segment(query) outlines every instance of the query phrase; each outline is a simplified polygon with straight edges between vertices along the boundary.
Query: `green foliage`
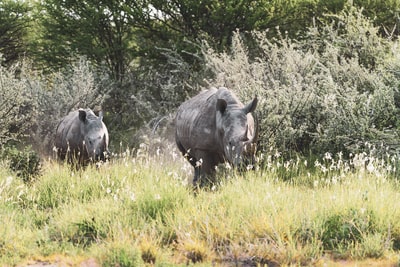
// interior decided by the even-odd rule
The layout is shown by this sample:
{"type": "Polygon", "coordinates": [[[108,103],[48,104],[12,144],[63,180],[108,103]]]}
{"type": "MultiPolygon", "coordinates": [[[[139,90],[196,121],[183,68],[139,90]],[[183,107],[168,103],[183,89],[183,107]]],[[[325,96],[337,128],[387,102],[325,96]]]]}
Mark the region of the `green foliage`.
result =
{"type": "Polygon", "coordinates": [[[400,31],[399,25],[400,21],[399,20],[398,11],[400,7],[400,2],[396,0],[378,0],[374,1],[352,0],[353,4],[358,7],[363,8],[363,13],[368,17],[375,20],[375,26],[380,26],[380,32],[384,35],[390,34],[394,36],[398,36],[400,31]]]}
{"type": "MultiPolygon", "coordinates": [[[[197,53],[191,53],[187,52],[185,58],[173,49],[159,49],[165,58],[165,62],[154,67],[151,59],[143,59],[143,65],[132,71],[130,75],[124,79],[123,83],[118,87],[114,88],[110,93],[110,97],[105,102],[104,107],[109,113],[108,125],[111,139],[118,140],[117,145],[121,141],[131,146],[138,146],[141,142],[135,139],[138,135],[140,139],[145,132],[153,136],[155,131],[160,133],[160,126],[164,126],[172,121],[173,115],[171,112],[181,103],[196,92],[203,81],[204,74],[200,67],[196,65],[194,66],[188,63],[189,59],[196,62],[200,65],[204,63],[197,53]]],[[[170,134],[161,137],[164,138],[171,138],[170,134]]]]}
{"type": "MultiPolygon", "coordinates": [[[[386,35],[382,36],[379,32],[381,25],[377,26],[374,25],[374,18],[369,18],[364,15],[364,9],[358,9],[351,5],[347,5],[340,13],[324,15],[326,20],[332,20],[332,22],[321,23],[316,26],[310,27],[307,33],[307,39],[310,38],[309,46],[306,43],[306,49],[314,49],[322,55],[332,46],[339,50],[339,55],[346,59],[356,59],[361,66],[373,71],[378,65],[382,64],[389,55],[392,47],[390,40],[391,36],[386,35]]],[[[366,83],[364,91],[369,88],[366,83]]],[[[333,60],[330,56],[327,60],[333,60]]]]}
{"type": "Polygon", "coordinates": [[[126,1],[119,4],[109,1],[99,3],[98,1],[87,1],[84,3],[72,0],[68,1],[49,0],[40,3],[39,9],[43,9],[42,16],[40,19],[43,25],[41,40],[36,44],[38,51],[46,50],[46,53],[41,53],[36,56],[47,64],[46,65],[56,69],[63,68],[76,53],[80,56],[84,56],[96,63],[100,64],[105,63],[108,68],[110,74],[116,80],[120,80],[125,73],[134,53],[135,49],[132,23],[136,22],[138,17],[141,13],[137,14],[138,10],[141,6],[136,6],[135,1],[126,1]]]}
{"type": "Polygon", "coordinates": [[[211,83],[215,86],[224,86],[233,89],[244,102],[258,94],[260,100],[256,112],[257,112],[261,129],[260,144],[262,149],[267,150],[269,146],[277,147],[279,151],[295,151],[320,153],[346,151],[356,152],[367,142],[379,144],[397,151],[397,120],[399,111],[397,103],[397,78],[395,73],[397,44],[389,42],[379,35],[376,27],[356,9],[350,8],[337,15],[338,21],[309,29],[308,38],[302,41],[294,40],[285,36],[272,40],[268,38],[266,33],[254,33],[251,54],[244,38],[238,31],[234,36],[230,53],[218,53],[205,44],[203,49],[208,66],[215,76],[211,83]]]}
{"type": "Polygon", "coordinates": [[[30,20],[29,13],[31,8],[27,2],[23,1],[4,0],[0,2],[0,65],[5,66],[10,66],[22,58],[26,52],[27,48],[26,38],[30,20]]]}
{"type": "Polygon", "coordinates": [[[8,68],[8,69],[0,65],[0,147],[10,141],[15,141],[21,139],[26,133],[29,128],[34,124],[37,115],[36,108],[36,102],[31,100],[34,99],[34,95],[29,86],[29,80],[27,76],[29,75],[28,67],[23,63],[24,66],[14,65],[8,68]]]}
{"type": "Polygon", "coordinates": [[[375,231],[375,222],[376,218],[372,211],[347,210],[349,211],[344,211],[338,214],[331,214],[326,217],[322,227],[323,231],[321,238],[325,250],[333,250],[341,246],[348,247],[353,244],[362,240],[367,233],[373,234],[375,231]]]}
{"type": "Polygon", "coordinates": [[[26,147],[22,150],[20,150],[15,147],[8,147],[2,151],[0,158],[9,162],[9,168],[16,173],[18,177],[22,179],[24,183],[30,184],[33,183],[41,172],[41,160],[38,154],[34,151],[33,151],[31,147],[26,147]]]}
{"type": "Polygon", "coordinates": [[[71,238],[69,241],[73,243],[75,245],[83,246],[85,247],[90,245],[94,242],[97,242],[102,238],[106,237],[106,233],[101,231],[101,228],[96,221],[95,217],[94,217],[90,220],[86,220],[85,218],[82,222],[77,222],[75,225],[77,229],[75,233],[71,238]]]}
{"type": "Polygon", "coordinates": [[[107,247],[107,251],[103,257],[102,256],[101,262],[102,266],[115,266],[126,267],[141,266],[144,264],[141,258],[139,250],[130,244],[122,245],[118,243],[113,244],[109,244],[107,247]]]}
{"type": "MultiPolygon", "coordinates": [[[[340,1],[224,1],[175,1],[171,3],[156,1],[129,1],[116,5],[109,3],[67,1],[49,0],[35,4],[35,33],[37,57],[33,68],[45,69],[47,74],[27,72],[26,65],[20,65],[24,76],[14,80],[9,75],[5,89],[15,94],[1,99],[19,99],[13,84],[22,84],[22,91],[35,107],[27,107],[32,112],[24,118],[34,121],[31,134],[34,143],[45,146],[47,152],[52,145],[52,135],[59,119],[75,107],[103,105],[113,141],[134,143],[130,136],[147,123],[150,129],[186,99],[204,87],[224,85],[239,93],[241,98],[248,99],[256,94],[263,98],[258,109],[261,120],[261,148],[273,145],[282,150],[295,150],[304,152],[337,151],[356,151],[366,141],[383,140],[384,144],[393,144],[397,137],[398,116],[398,68],[397,47],[391,35],[387,38],[382,36],[382,27],[377,21],[384,18],[383,11],[376,12],[376,20],[372,19],[373,10],[381,8],[381,4],[340,1]],[[199,39],[209,41],[202,48],[205,55],[199,55],[199,39]],[[52,66],[63,71],[51,73],[52,66]]],[[[14,134],[7,125],[11,124],[8,120],[5,127],[0,127],[7,133],[5,139],[0,132],[0,142],[21,138],[22,134],[14,134]]],[[[29,124],[24,121],[12,128],[24,133],[29,124]]],[[[390,1],[390,6],[397,7],[395,1],[390,1]]]]}

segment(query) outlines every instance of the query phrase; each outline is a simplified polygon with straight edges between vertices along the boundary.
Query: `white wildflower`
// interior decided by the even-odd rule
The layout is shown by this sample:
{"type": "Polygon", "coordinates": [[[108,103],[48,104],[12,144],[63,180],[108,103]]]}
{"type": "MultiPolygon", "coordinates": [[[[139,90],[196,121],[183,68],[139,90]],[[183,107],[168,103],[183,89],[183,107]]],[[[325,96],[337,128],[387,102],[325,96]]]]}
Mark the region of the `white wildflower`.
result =
{"type": "Polygon", "coordinates": [[[226,169],[228,169],[228,170],[232,169],[231,165],[227,162],[225,164],[226,169]]]}
{"type": "Polygon", "coordinates": [[[327,160],[332,160],[332,154],[328,152],[326,152],[324,158],[327,160]]]}
{"type": "Polygon", "coordinates": [[[370,173],[374,172],[375,168],[373,164],[371,163],[373,162],[369,162],[367,166],[367,171],[370,173]]]}
{"type": "Polygon", "coordinates": [[[203,160],[202,159],[198,159],[200,160],[196,161],[196,167],[198,167],[202,166],[203,160]]]}

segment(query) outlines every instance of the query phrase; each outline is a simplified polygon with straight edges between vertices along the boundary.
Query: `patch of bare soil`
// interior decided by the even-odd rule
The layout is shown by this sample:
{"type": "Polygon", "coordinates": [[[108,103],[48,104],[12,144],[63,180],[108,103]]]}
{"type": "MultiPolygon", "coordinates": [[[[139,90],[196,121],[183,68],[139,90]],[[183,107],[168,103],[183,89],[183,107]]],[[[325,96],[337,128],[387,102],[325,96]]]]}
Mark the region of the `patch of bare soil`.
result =
{"type": "Polygon", "coordinates": [[[68,267],[72,266],[81,267],[102,267],[97,263],[95,259],[91,258],[85,260],[78,263],[75,262],[71,260],[59,259],[55,259],[54,261],[42,260],[33,260],[26,263],[27,264],[18,265],[18,267],[68,267]]]}
{"type": "MultiPolygon", "coordinates": [[[[324,258],[311,265],[317,267],[396,267],[400,266],[400,258],[380,259],[369,259],[361,261],[343,260],[338,260],[324,259],[324,258]]],[[[65,259],[56,259],[52,262],[45,260],[34,260],[22,265],[18,265],[18,267],[71,267],[69,266],[78,267],[101,267],[101,265],[97,263],[95,259],[92,258],[86,259],[78,263],[64,258],[65,259]]],[[[275,262],[261,263],[257,263],[250,259],[241,259],[236,261],[232,260],[228,260],[220,262],[214,262],[211,266],[234,267],[238,266],[243,267],[254,267],[261,266],[276,267],[281,266],[275,262]]]]}

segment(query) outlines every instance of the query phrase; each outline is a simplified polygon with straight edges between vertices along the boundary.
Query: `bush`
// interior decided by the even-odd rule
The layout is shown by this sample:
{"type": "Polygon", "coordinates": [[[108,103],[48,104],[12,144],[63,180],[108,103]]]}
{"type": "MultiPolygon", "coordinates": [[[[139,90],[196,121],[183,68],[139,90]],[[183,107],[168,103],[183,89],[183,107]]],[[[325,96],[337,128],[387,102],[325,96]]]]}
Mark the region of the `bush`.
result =
{"type": "Polygon", "coordinates": [[[397,91],[399,84],[396,75],[399,65],[397,44],[381,37],[371,21],[363,16],[361,10],[349,8],[334,17],[332,22],[326,23],[319,27],[310,28],[304,39],[297,41],[282,35],[278,39],[268,40],[268,33],[252,32],[251,51],[248,42],[238,31],[234,36],[230,52],[218,53],[204,43],[203,50],[209,70],[214,73],[214,79],[210,82],[215,86],[225,86],[235,91],[244,102],[257,95],[259,99],[259,104],[256,110],[261,130],[259,139],[262,150],[274,145],[281,152],[291,150],[323,154],[327,151],[336,152],[356,152],[367,142],[397,149],[397,131],[399,107],[396,101],[399,97],[397,91]]]}
{"type": "Polygon", "coordinates": [[[107,248],[107,252],[102,257],[101,262],[102,266],[116,266],[125,267],[140,266],[144,266],[143,260],[141,259],[141,255],[139,250],[132,246],[131,244],[111,243],[107,248]]]}
{"type": "MultiPolygon", "coordinates": [[[[176,51],[164,48],[161,52],[166,61],[159,64],[155,67],[153,62],[143,62],[141,66],[131,72],[118,87],[114,89],[109,100],[105,104],[107,110],[112,112],[109,126],[111,133],[117,140],[122,141],[130,146],[138,144],[137,140],[130,138],[136,133],[146,124],[164,117],[168,117],[170,113],[186,99],[198,90],[198,85],[203,79],[204,74],[198,66],[204,62],[190,64],[176,51]]],[[[201,61],[198,55],[194,54],[188,54],[189,58],[201,61]]]]}
{"type": "Polygon", "coordinates": [[[97,108],[101,106],[106,94],[104,87],[107,79],[105,75],[97,75],[87,60],[81,58],[73,62],[63,71],[45,75],[35,72],[29,62],[22,62],[7,69],[0,66],[0,146],[12,141],[20,141],[29,139],[34,148],[41,152],[48,154],[51,150],[53,143],[54,136],[57,125],[61,118],[66,115],[71,111],[80,107],[87,108],[97,108]]]}
{"type": "Polygon", "coordinates": [[[40,173],[41,169],[41,162],[40,158],[36,152],[31,149],[31,147],[26,147],[21,151],[14,147],[6,148],[2,153],[2,157],[1,158],[9,160],[9,166],[12,171],[16,172],[17,176],[22,178],[25,183],[32,183],[35,179],[40,173]]]}
{"type": "Polygon", "coordinates": [[[364,238],[373,234],[376,229],[376,215],[371,211],[362,211],[351,209],[342,213],[332,214],[326,218],[323,227],[323,232],[321,238],[322,243],[325,250],[332,250],[344,246],[345,249],[356,243],[361,243],[364,238]]]}
{"type": "Polygon", "coordinates": [[[32,101],[33,97],[32,91],[29,88],[29,81],[26,77],[26,72],[28,68],[23,61],[23,63],[14,65],[7,69],[0,65],[0,147],[8,142],[17,140],[23,137],[26,132],[33,124],[36,119],[37,114],[36,111],[36,102],[32,101]]]}
{"type": "Polygon", "coordinates": [[[57,72],[45,75],[39,75],[39,78],[29,77],[30,81],[31,89],[34,93],[33,101],[37,101],[38,111],[38,117],[30,133],[32,140],[36,147],[46,154],[50,152],[54,143],[54,138],[57,126],[61,119],[71,111],[81,108],[93,108],[95,112],[99,110],[107,94],[108,90],[104,89],[108,76],[103,73],[97,74],[88,61],[83,58],[81,58],[74,61],[62,71],[57,72]]]}

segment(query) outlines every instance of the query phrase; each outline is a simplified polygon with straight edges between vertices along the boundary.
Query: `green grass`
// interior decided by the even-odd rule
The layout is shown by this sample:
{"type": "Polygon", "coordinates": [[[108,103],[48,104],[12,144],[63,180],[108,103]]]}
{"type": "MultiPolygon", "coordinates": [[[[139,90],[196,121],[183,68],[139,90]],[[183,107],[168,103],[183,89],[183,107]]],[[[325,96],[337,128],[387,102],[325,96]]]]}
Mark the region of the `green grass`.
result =
{"type": "Polygon", "coordinates": [[[99,265],[110,266],[173,266],[191,264],[207,266],[217,263],[253,262],[262,264],[274,262],[283,265],[304,265],[319,264],[327,259],[333,260],[362,261],[367,259],[396,261],[393,256],[400,251],[400,194],[398,182],[386,162],[375,160],[375,165],[364,168],[355,157],[348,161],[327,155],[316,164],[297,159],[284,162],[278,155],[267,157],[263,169],[243,174],[225,172],[215,187],[195,191],[187,184],[191,177],[191,168],[176,152],[172,146],[166,149],[166,154],[152,155],[138,151],[122,154],[100,168],[92,167],[79,171],[71,170],[68,166],[50,161],[44,162],[41,176],[33,183],[26,184],[2,163],[0,170],[0,215],[2,222],[0,229],[0,266],[22,265],[31,260],[52,260],[61,257],[73,265],[91,258],[99,265]]]}

